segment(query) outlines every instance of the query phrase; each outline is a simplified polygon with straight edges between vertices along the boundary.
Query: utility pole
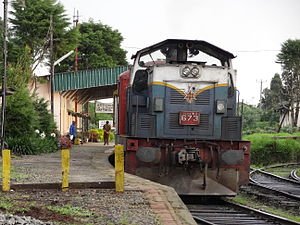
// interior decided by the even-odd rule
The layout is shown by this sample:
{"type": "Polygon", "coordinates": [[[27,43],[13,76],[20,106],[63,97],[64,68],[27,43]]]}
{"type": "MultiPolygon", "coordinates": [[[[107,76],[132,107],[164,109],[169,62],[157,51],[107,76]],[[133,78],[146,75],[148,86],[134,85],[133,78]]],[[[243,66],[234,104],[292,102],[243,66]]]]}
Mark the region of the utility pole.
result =
{"type": "Polygon", "coordinates": [[[54,58],[53,41],[53,17],[54,16],[50,15],[50,94],[51,112],[53,117],[54,115],[54,89],[53,85],[54,79],[54,58]]]}
{"type": "Polygon", "coordinates": [[[260,108],[262,108],[262,103],[261,105],[262,101],[262,79],[260,82],[260,98],[259,105],[260,103],[260,108]]]}
{"type": "MultiPolygon", "coordinates": [[[[77,15],[75,15],[75,10],[74,8],[73,23],[74,27],[76,28],[78,26],[79,18],[79,13],[77,9],[77,15]]],[[[74,71],[77,72],[78,68],[78,48],[76,45],[75,52],[75,56],[74,71]]],[[[79,111],[78,110],[78,101],[77,94],[76,92],[75,99],[75,112],[79,111]]],[[[78,119],[76,115],[75,117],[76,127],[78,123],[78,119]]]]}
{"type": "Polygon", "coordinates": [[[4,0],[3,5],[4,3],[4,14],[3,29],[4,27],[3,34],[3,66],[2,85],[2,101],[1,120],[1,134],[0,132],[1,138],[1,150],[4,150],[5,148],[4,144],[5,132],[5,119],[6,99],[7,71],[7,52],[8,54],[7,45],[7,29],[8,6],[8,0],[4,0]]]}
{"type": "Polygon", "coordinates": [[[259,79],[261,80],[257,80],[255,81],[260,83],[260,88],[259,92],[260,90],[259,99],[259,108],[262,108],[262,104],[263,94],[263,83],[267,82],[267,80],[265,80],[259,79]]]}
{"type": "MultiPolygon", "coordinates": [[[[79,12],[77,9],[77,15],[75,14],[75,10],[74,8],[73,22],[73,26],[76,28],[78,26],[79,18],[79,12]]],[[[78,69],[78,49],[76,46],[75,51],[75,58],[74,71],[76,72],[78,69]]]]}

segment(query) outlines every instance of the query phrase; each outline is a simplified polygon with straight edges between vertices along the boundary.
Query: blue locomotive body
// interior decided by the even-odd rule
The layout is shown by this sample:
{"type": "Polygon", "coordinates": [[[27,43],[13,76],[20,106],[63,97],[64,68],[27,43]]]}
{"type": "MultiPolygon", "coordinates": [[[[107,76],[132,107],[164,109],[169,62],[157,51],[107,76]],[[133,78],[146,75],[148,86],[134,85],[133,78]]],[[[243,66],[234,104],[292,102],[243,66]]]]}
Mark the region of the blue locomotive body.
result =
{"type": "Polygon", "coordinates": [[[129,72],[120,77],[119,93],[120,97],[120,106],[119,115],[126,114],[119,121],[118,142],[125,145],[126,153],[126,167],[127,171],[174,187],[179,193],[212,194],[230,195],[237,191],[237,186],[248,182],[250,144],[241,140],[242,119],[237,112],[236,72],[232,67],[233,54],[219,48],[204,41],[170,39],[138,51],[133,57],[135,61],[133,66],[129,72]]]}

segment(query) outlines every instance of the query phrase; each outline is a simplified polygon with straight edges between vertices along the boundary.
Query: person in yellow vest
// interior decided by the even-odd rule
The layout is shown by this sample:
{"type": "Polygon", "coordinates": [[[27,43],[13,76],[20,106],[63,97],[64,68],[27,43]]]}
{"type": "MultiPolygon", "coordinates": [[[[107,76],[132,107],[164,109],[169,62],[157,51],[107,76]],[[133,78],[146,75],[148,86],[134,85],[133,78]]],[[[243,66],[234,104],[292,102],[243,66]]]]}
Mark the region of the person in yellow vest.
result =
{"type": "Polygon", "coordinates": [[[103,127],[103,131],[104,131],[103,133],[104,145],[109,145],[109,136],[111,129],[111,124],[110,126],[109,121],[106,121],[106,123],[103,127]]]}

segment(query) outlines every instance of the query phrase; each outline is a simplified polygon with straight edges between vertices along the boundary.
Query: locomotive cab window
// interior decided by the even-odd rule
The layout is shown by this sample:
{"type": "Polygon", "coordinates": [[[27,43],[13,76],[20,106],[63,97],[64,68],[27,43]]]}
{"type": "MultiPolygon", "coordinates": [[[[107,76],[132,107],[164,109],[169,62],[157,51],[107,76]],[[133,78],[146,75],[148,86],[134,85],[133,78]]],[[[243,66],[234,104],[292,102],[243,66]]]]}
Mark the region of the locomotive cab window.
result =
{"type": "Polygon", "coordinates": [[[159,51],[161,50],[155,50],[157,51],[153,51],[141,56],[140,56],[138,64],[142,67],[147,67],[155,65],[164,64],[165,64],[165,56],[159,51]]]}
{"type": "Polygon", "coordinates": [[[148,90],[148,72],[145,70],[139,70],[137,71],[136,71],[133,83],[133,89],[134,93],[139,94],[143,94],[143,92],[148,90]]]}

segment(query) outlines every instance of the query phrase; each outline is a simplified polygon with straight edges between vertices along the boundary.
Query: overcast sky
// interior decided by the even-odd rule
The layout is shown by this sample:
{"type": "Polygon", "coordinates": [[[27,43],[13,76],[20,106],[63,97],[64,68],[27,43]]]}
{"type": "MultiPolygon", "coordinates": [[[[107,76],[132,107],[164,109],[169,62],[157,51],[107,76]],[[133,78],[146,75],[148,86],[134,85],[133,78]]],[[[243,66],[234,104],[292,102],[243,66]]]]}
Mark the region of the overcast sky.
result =
{"type": "Polygon", "coordinates": [[[59,0],[64,6],[71,20],[75,9],[79,11],[79,22],[88,21],[90,18],[97,22],[99,21],[119,31],[124,38],[122,46],[128,52],[127,57],[130,64],[130,56],[139,49],[170,38],[178,38],[204,40],[216,45],[236,55],[233,64],[238,73],[238,81],[237,85],[243,99],[248,103],[256,104],[259,100],[260,86],[262,80],[263,87],[268,87],[271,79],[275,73],[281,73],[281,66],[275,63],[277,54],[281,48],[281,44],[288,39],[300,39],[300,0],[175,0],[81,0],[59,0]]]}

